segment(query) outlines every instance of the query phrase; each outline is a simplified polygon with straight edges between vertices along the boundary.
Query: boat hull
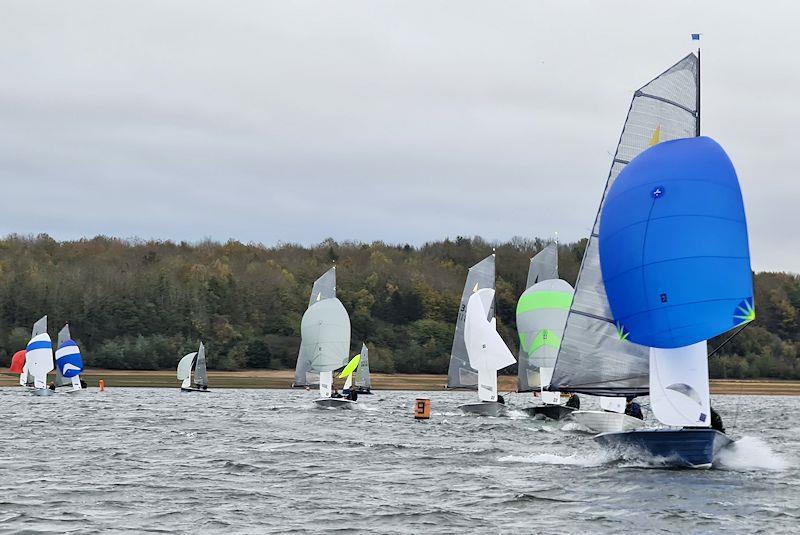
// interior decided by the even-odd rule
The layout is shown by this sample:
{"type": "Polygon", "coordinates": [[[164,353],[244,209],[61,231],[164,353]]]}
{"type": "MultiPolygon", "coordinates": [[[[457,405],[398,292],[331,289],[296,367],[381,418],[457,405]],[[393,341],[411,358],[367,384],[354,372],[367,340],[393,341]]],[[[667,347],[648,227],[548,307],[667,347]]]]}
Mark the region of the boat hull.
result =
{"type": "Polygon", "coordinates": [[[645,424],[643,420],[621,413],[605,411],[586,411],[576,410],[570,414],[570,419],[578,423],[584,427],[595,433],[599,433],[620,432],[643,428],[645,424]]]}
{"type": "Polygon", "coordinates": [[[50,388],[35,388],[31,390],[31,392],[34,396],[50,396],[55,394],[55,392],[54,391],[49,389],[50,388]]]}
{"type": "Polygon", "coordinates": [[[204,393],[209,392],[211,391],[208,389],[189,388],[181,387],[181,392],[200,392],[204,393]]]}
{"type": "Polygon", "coordinates": [[[498,402],[488,401],[484,401],[477,403],[465,404],[458,407],[465,413],[483,416],[496,417],[505,415],[507,413],[507,409],[505,405],[498,402]]]}
{"type": "Polygon", "coordinates": [[[355,408],[357,402],[344,398],[320,398],[313,401],[318,408],[329,408],[346,409],[351,410],[355,408]]]}
{"type": "Polygon", "coordinates": [[[530,416],[534,417],[541,416],[547,419],[556,420],[560,420],[566,417],[576,410],[574,408],[561,405],[542,405],[538,406],[521,409],[530,416]]]}
{"type": "Polygon", "coordinates": [[[594,440],[607,447],[614,449],[630,449],[639,450],[652,457],[663,458],[667,460],[667,466],[676,467],[685,467],[705,469],[710,468],[719,450],[727,446],[733,442],[728,436],[718,431],[711,429],[687,428],[689,429],[650,429],[598,434],[594,440]]]}

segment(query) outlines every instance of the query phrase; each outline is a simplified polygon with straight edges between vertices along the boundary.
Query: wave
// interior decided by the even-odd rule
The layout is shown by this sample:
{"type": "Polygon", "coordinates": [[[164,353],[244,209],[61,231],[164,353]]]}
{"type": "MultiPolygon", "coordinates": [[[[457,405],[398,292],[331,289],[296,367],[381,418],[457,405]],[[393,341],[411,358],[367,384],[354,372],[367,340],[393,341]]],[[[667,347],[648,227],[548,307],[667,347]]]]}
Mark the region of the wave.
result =
{"type": "Polygon", "coordinates": [[[511,462],[533,464],[562,465],[570,466],[593,467],[605,465],[617,459],[607,452],[588,452],[579,454],[563,455],[548,453],[542,453],[520,456],[522,455],[511,455],[500,457],[498,462],[511,462]]]}
{"type": "Polygon", "coordinates": [[[742,471],[754,471],[759,470],[782,471],[788,468],[788,462],[780,456],[772,451],[768,444],[758,437],[745,436],[739,439],[729,446],[718,453],[719,468],[742,471]]]}

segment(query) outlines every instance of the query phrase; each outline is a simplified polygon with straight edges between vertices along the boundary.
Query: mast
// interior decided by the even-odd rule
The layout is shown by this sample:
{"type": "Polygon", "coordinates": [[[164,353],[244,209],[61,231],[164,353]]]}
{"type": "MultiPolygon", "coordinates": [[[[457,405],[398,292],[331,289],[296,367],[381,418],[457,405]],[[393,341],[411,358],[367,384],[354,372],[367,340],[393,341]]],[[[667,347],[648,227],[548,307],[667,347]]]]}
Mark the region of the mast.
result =
{"type": "Polygon", "coordinates": [[[698,44],[697,55],[698,60],[697,65],[697,76],[696,99],[697,118],[696,127],[696,135],[698,138],[701,134],[701,69],[700,52],[700,48],[698,44]]]}

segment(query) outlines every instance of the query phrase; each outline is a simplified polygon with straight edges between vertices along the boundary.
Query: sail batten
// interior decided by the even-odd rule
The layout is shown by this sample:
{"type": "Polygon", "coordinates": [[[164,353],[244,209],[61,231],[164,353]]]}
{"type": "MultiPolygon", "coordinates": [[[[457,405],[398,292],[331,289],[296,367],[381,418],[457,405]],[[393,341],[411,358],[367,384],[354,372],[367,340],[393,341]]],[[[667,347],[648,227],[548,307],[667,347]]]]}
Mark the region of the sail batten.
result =
{"type": "Polygon", "coordinates": [[[640,395],[648,392],[649,348],[627,341],[625,333],[616,325],[608,301],[601,273],[598,242],[601,213],[608,192],[622,169],[637,156],[655,142],[696,136],[699,117],[699,59],[693,54],[689,54],[635,92],[623,127],[577,278],[574,297],[569,311],[549,390],[557,390],[609,395],[640,395]]]}
{"type": "MultiPolygon", "coordinates": [[[[449,364],[447,388],[452,389],[469,389],[476,390],[478,386],[478,372],[470,365],[464,337],[467,305],[472,294],[486,288],[495,289],[495,255],[493,254],[474,265],[469,269],[461,299],[449,364]]],[[[489,308],[488,318],[494,317],[494,303],[489,308]]]]}

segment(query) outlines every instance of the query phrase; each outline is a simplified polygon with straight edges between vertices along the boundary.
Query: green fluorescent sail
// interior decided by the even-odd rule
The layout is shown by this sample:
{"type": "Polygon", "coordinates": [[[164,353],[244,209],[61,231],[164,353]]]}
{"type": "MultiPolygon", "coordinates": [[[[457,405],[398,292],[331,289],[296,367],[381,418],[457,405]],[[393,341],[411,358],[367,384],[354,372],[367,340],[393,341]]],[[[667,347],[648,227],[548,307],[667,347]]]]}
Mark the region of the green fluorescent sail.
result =
{"type": "Polygon", "coordinates": [[[517,306],[517,314],[522,314],[529,311],[541,309],[555,309],[568,310],[572,301],[572,294],[563,292],[551,291],[541,291],[524,295],[520,299],[517,306]]]}
{"type": "Polygon", "coordinates": [[[339,378],[345,378],[352,374],[355,370],[359,363],[361,359],[361,355],[357,354],[351,359],[339,375],[339,378]]]}
{"type": "Polygon", "coordinates": [[[539,331],[530,346],[526,350],[529,355],[531,355],[540,348],[544,346],[549,346],[554,348],[557,350],[560,344],[560,337],[556,331],[549,329],[544,329],[539,331]]]}

